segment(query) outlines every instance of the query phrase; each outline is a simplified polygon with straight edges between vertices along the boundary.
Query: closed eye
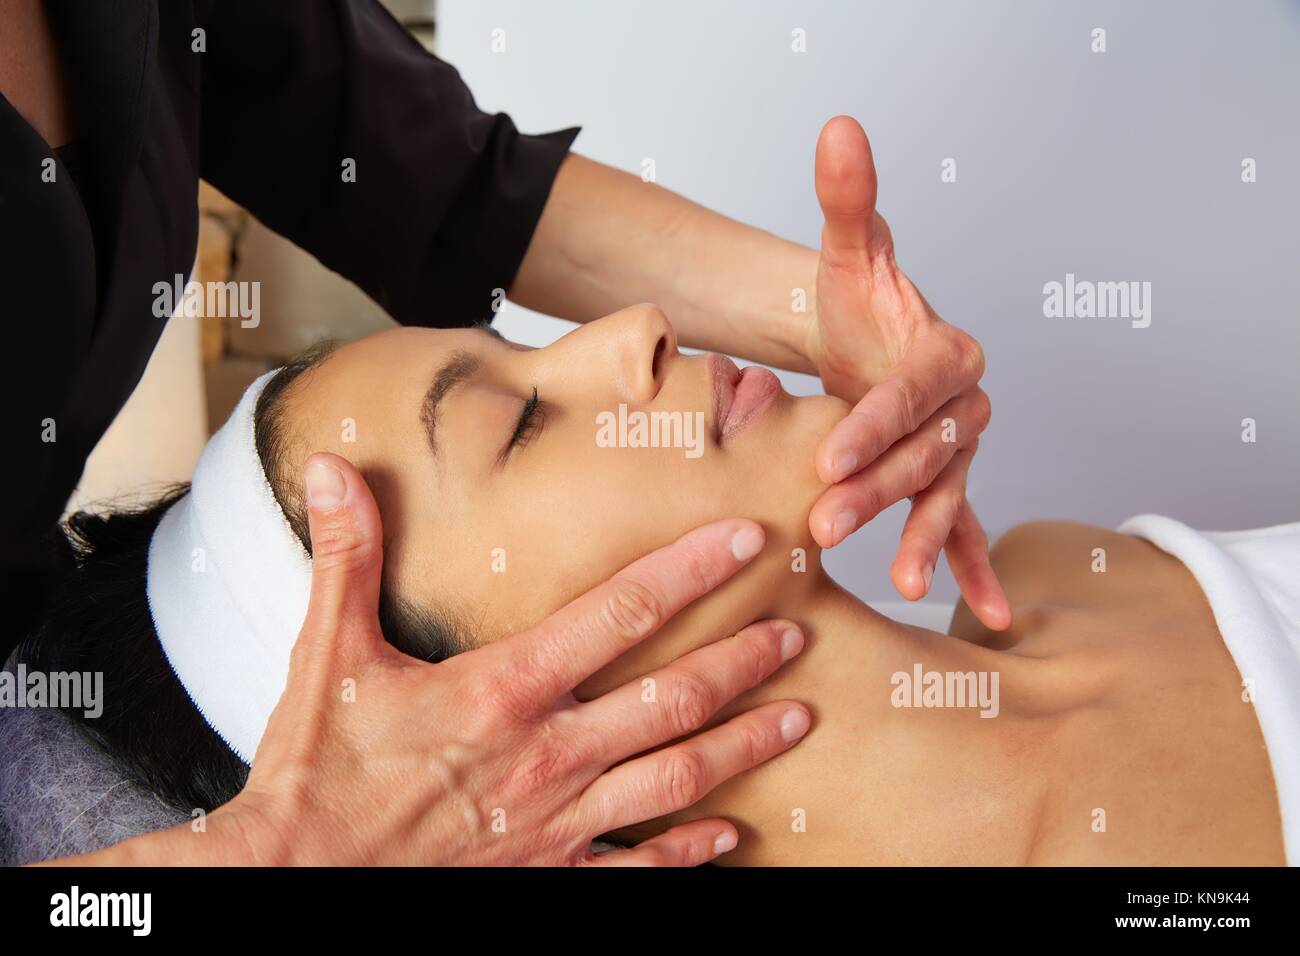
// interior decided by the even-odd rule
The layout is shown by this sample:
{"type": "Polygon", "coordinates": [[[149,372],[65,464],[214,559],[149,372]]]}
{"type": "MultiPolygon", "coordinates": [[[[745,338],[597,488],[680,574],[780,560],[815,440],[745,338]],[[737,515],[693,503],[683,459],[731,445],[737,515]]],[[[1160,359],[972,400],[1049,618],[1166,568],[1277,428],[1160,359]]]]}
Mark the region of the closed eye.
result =
{"type": "Polygon", "coordinates": [[[537,389],[534,385],[530,398],[525,402],[513,433],[503,450],[499,460],[503,462],[510,457],[514,450],[526,446],[543,427],[545,420],[545,407],[539,398],[537,389]]]}

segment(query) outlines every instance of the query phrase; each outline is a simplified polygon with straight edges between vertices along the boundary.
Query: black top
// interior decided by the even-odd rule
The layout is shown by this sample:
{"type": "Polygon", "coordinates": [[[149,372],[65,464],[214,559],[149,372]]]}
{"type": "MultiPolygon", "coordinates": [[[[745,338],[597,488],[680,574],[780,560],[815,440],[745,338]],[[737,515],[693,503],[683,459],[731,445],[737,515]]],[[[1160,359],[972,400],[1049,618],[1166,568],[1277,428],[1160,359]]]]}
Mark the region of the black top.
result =
{"type": "Polygon", "coordinates": [[[197,182],[201,176],[277,231],[358,285],[401,323],[455,327],[490,316],[494,288],[509,288],[576,128],[542,136],[521,135],[507,115],[482,113],[454,69],[431,55],[374,0],[117,0],[113,3],[46,0],[57,43],[67,67],[79,141],[57,155],[0,95],[0,308],[8,362],[2,376],[4,497],[0,498],[0,553],[6,622],[0,630],[0,652],[17,640],[56,558],[42,551],[92,449],[138,382],[166,320],[153,317],[154,284],[189,275],[197,246],[197,182]],[[356,182],[343,182],[343,160],[355,160],[356,182]]]}

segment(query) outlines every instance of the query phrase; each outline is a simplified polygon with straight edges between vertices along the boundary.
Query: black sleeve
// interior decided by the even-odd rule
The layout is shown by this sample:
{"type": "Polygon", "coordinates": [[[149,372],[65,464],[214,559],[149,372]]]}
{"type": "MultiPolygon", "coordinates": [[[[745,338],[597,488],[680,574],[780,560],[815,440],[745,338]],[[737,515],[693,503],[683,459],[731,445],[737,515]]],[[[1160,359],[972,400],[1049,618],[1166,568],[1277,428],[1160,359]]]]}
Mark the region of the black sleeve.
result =
{"type": "Polygon", "coordinates": [[[507,115],[482,113],[455,69],[431,55],[374,0],[220,0],[196,11],[207,35],[201,70],[200,174],[265,223],[362,288],[398,321],[408,324],[447,326],[468,324],[490,315],[494,288],[508,289],[526,251],[559,166],[579,130],[575,128],[539,136],[521,135],[507,115]],[[355,160],[355,182],[343,182],[343,163],[355,160]]]}

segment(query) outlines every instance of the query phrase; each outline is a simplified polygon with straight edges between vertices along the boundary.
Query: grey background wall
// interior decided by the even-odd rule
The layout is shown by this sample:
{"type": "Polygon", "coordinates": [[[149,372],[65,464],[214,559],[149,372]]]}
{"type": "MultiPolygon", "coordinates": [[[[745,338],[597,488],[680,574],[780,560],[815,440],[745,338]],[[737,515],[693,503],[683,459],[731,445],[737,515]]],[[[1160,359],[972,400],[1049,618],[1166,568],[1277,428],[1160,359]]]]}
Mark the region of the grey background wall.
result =
{"type": "MultiPolygon", "coordinates": [[[[872,138],[881,181],[880,207],[894,230],[900,261],[941,314],[975,334],[986,348],[994,416],[972,473],[971,496],[991,534],[1033,517],[1062,517],[1112,526],[1132,514],[1153,509],[1205,528],[1249,527],[1300,519],[1300,4],[1278,0],[1228,2],[781,2],[774,0],[603,2],[439,0],[436,50],[459,68],[484,108],[507,110],[526,131],[583,124],[577,151],[631,171],[652,156],[660,183],[735,217],[812,246],[821,229],[811,176],[813,149],[822,122],[838,112],[856,115],[872,138]],[[1091,280],[1151,282],[1151,325],[1135,329],[1127,319],[1046,319],[1043,286],[1068,274],[1091,280]],[[940,182],[941,162],[956,159],[957,182],[940,182]],[[1243,418],[1257,421],[1257,442],[1241,441],[1243,418]],[[1092,53],[1092,30],[1106,29],[1106,53],[1092,53]],[[1257,182],[1242,183],[1242,160],[1257,162],[1257,182]],[[791,52],[794,29],[806,30],[806,53],[791,52]],[[491,52],[495,29],[504,30],[506,51],[491,52]]],[[[896,598],[886,574],[905,514],[896,506],[827,558],[839,578],[868,600],[896,598]]],[[[507,307],[498,323],[512,338],[543,345],[568,327],[507,307]]],[[[816,380],[786,375],[788,389],[811,393],[816,380]]],[[[937,577],[936,598],[956,596],[949,575],[937,577]]]]}

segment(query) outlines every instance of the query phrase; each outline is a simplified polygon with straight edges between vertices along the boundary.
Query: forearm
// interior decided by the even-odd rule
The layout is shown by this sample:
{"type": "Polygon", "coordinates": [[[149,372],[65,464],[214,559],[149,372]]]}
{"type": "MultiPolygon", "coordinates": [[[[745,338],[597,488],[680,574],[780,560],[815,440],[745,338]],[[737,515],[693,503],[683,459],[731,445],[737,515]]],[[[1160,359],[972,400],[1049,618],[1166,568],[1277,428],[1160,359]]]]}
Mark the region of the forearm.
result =
{"type": "Polygon", "coordinates": [[[656,185],[575,154],[564,161],[529,249],[508,296],[527,308],[582,323],[639,302],[655,302],[667,312],[684,346],[720,351],[796,371],[814,371],[803,346],[813,315],[817,252],[730,219],[656,185]]]}

